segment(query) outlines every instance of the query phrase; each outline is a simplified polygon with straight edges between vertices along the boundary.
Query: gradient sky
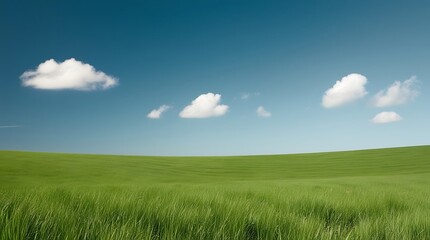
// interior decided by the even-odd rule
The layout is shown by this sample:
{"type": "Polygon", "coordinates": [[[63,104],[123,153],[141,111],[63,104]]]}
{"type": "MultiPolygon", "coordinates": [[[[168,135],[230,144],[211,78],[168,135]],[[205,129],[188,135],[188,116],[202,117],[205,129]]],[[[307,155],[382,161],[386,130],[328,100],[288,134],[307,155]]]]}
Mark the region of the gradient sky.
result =
{"type": "Polygon", "coordinates": [[[328,151],[430,144],[430,98],[429,94],[430,64],[430,1],[279,1],[115,1],[18,1],[0,1],[0,149],[59,152],[159,155],[222,155],[265,154],[328,151]],[[37,89],[24,85],[20,77],[25,71],[36,69],[38,65],[50,59],[60,62],[72,58],[91,65],[97,70],[117,79],[119,83],[113,87],[91,91],[37,89]],[[327,108],[322,105],[323,94],[337,82],[353,72],[367,77],[366,94],[342,106],[327,108]],[[197,97],[207,93],[221,94],[221,104],[228,105],[228,111],[222,116],[197,119],[180,117],[179,113],[197,97]],[[416,75],[413,89],[415,97],[408,96],[399,103],[383,107],[374,106],[373,101],[375,94],[390,87],[396,80],[402,82],[416,75]],[[375,125],[371,120],[377,114],[385,111],[394,112],[401,116],[401,121],[375,125]],[[148,119],[148,112],[163,105],[172,106],[158,119],[148,119]],[[259,105],[272,114],[268,117],[256,116],[259,105]],[[242,99],[243,94],[249,94],[248,99],[242,99]]]}

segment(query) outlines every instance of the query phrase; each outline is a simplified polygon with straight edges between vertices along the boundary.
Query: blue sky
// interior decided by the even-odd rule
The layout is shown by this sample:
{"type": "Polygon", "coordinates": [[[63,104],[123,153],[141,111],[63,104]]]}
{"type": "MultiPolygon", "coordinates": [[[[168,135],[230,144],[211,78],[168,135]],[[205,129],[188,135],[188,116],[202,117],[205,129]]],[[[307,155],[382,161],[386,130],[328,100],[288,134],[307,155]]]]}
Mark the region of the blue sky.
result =
{"type": "Polygon", "coordinates": [[[430,144],[430,129],[429,125],[430,33],[430,4],[425,1],[141,1],[0,1],[0,149],[40,151],[152,155],[230,155],[311,152],[430,144]],[[148,119],[148,113],[164,105],[166,109],[162,114],[156,112],[148,119]],[[184,109],[200,96],[194,105],[184,109]]]}

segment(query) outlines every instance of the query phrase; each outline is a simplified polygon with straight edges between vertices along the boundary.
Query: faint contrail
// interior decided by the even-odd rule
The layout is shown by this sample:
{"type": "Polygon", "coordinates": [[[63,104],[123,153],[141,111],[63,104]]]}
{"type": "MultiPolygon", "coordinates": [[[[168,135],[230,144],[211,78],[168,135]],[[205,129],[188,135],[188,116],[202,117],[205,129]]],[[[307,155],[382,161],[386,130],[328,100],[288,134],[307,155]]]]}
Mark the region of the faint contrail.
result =
{"type": "Polygon", "coordinates": [[[0,126],[0,128],[17,128],[22,126],[19,125],[8,125],[4,126],[0,126]]]}

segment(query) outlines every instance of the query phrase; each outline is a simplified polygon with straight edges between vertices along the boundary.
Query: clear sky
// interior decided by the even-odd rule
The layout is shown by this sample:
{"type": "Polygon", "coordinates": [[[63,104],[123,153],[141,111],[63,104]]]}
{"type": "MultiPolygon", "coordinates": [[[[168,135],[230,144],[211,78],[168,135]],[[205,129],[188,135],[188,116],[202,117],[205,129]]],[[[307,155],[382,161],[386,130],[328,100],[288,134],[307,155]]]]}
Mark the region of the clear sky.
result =
{"type": "Polygon", "coordinates": [[[430,144],[430,87],[430,1],[151,1],[3,1],[0,6],[0,149],[40,151],[153,155],[227,155],[311,152],[430,144]]]}

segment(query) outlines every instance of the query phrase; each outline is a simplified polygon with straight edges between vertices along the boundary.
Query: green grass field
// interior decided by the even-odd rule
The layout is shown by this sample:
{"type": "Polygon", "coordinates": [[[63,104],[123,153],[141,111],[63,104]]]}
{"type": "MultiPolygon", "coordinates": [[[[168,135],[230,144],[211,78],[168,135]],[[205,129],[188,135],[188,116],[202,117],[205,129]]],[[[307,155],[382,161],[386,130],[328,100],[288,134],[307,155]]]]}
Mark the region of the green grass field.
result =
{"type": "Polygon", "coordinates": [[[260,156],[220,157],[150,157],[37,153],[0,151],[0,239],[430,239],[430,146],[327,153],[260,156]]]}

